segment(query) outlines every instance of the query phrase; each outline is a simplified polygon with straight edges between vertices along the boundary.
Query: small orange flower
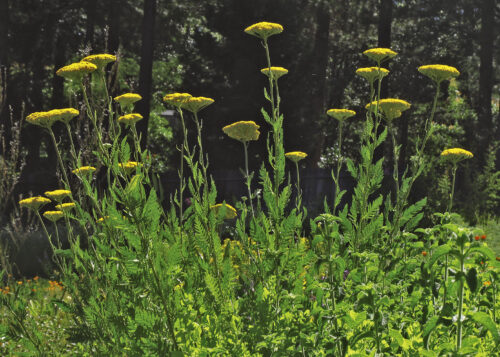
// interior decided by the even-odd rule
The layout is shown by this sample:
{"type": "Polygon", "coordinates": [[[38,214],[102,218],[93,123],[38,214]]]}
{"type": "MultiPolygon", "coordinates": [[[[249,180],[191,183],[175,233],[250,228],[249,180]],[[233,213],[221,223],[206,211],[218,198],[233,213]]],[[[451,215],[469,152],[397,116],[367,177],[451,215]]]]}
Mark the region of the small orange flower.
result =
{"type": "Polygon", "coordinates": [[[427,256],[428,253],[426,251],[422,251],[422,253],[421,253],[424,257],[427,256]]]}
{"type": "Polygon", "coordinates": [[[34,281],[38,281],[39,277],[37,276],[36,275],[33,279],[34,281]]]}
{"type": "Polygon", "coordinates": [[[486,287],[487,287],[491,285],[491,282],[490,281],[486,281],[482,284],[486,287]]]}
{"type": "Polygon", "coordinates": [[[496,257],[496,260],[499,261],[500,261],[500,257],[496,257]]]}
{"type": "Polygon", "coordinates": [[[24,283],[22,281],[18,281],[17,283],[18,285],[22,285],[24,283]]]}
{"type": "Polygon", "coordinates": [[[474,239],[477,241],[479,241],[480,237],[479,236],[475,236],[474,239]]]}
{"type": "Polygon", "coordinates": [[[481,240],[484,240],[482,241],[486,240],[486,235],[482,235],[481,238],[481,240]]]}

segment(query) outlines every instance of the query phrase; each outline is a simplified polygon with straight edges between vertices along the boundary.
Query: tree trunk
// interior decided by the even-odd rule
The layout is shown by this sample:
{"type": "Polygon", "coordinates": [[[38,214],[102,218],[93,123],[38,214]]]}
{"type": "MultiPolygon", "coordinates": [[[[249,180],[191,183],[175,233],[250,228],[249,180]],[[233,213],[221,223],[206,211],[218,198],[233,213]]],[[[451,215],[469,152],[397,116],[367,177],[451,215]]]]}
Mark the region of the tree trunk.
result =
{"type": "Polygon", "coordinates": [[[150,108],[152,85],[152,73],[154,46],[154,34],[156,11],[156,0],[144,0],[144,14],[142,28],[142,37],[141,56],[138,93],[142,96],[142,100],[138,102],[136,109],[143,117],[143,119],[137,123],[137,127],[138,133],[141,137],[141,148],[144,149],[147,143],[147,132],[150,112],[150,108]]]}
{"type": "Polygon", "coordinates": [[[481,21],[480,44],[480,57],[479,80],[479,97],[477,110],[479,122],[479,127],[477,131],[479,134],[479,142],[486,143],[486,145],[482,145],[482,149],[478,154],[479,163],[482,164],[484,163],[485,154],[491,139],[493,126],[492,121],[492,89],[494,81],[493,62],[493,51],[495,35],[495,24],[494,20],[495,10],[495,0],[483,0],[481,3],[481,21]]]}

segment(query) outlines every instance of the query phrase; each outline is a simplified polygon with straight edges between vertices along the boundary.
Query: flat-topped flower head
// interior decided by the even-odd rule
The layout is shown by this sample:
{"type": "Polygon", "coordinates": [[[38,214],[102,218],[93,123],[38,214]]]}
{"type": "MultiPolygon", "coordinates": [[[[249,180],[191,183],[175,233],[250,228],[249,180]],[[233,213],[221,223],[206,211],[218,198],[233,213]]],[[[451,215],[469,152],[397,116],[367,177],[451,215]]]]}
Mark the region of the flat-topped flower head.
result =
{"type": "Polygon", "coordinates": [[[98,67],[94,64],[89,62],[77,62],[63,67],[56,71],[56,75],[69,79],[80,81],[85,75],[95,71],[98,67]]]}
{"type": "Polygon", "coordinates": [[[82,166],[82,167],[72,170],[72,174],[73,173],[77,175],[87,175],[91,174],[96,171],[96,168],[91,166],[82,166]]]}
{"type": "Polygon", "coordinates": [[[360,68],[356,70],[356,74],[364,78],[370,82],[371,83],[372,83],[376,80],[381,79],[388,75],[390,71],[384,68],[374,67],[366,67],[364,68],[360,68]]]}
{"type": "Polygon", "coordinates": [[[273,35],[281,33],[283,30],[283,26],[279,24],[275,23],[267,22],[260,22],[247,27],[244,31],[246,33],[255,36],[264,40],[273,35]]]}
{"type": "Polygon", "coordinates": [[[114,98],[114,102],[115,101],[121,105],[122,109],[124,109],[128,107],[132,104],[142,99],[142,98],[139,94],[131,93],[126,93],[121,95],[114,98]]]}
{"type": "Polygon", "coordinates": [[[457,77],[461,74],[455,67],[444,65],[435,64],[433,65],[426,65],[418,67],[418,71],[437,83],[439,83],[444,80],[449,80],[457,77]]]}
{"type": "Polygon", "coordinates": [[[372,103],[367,104],[365,108],[374,112],[378,103],[379,110],[384,116],[388,121],[401,116],[403,111],[408,110],[411,106],[411,104],[403,100],[399,99],[391,98],[381,99],[377,104],[377,101],[373,101],[372,103]]]}
{"type": "Polygon", "coordinates": [[[271,67],[269,68],[265,68],[261,69],[261,73],[262,73],[269,77],[270,76],[272,77],[270,78],[276,80],[278,79],[284,75],[288,73],[288,70],[282,67],[271,67]]]}
{"type": "Polygon", "coordinates": [[[64,213],[61,211],[47,211],[43,213],[43,215],[44,217],[53,222],[55,222],[61,218],[64,217],[64,213]]]}
{"type": "Polygon", "coordinates": [[[118,163],[118,166],[122,169],[128,174],[129,174],[135,171],[138,166],[142,166],[142,164],[134,161],[129,161],[125,163],[118,163]]]}
{"type": "Polygon", "coordinates": [[[188,99],[181,105],[181,108],[185,109],[194,113],[196,113],[215,102],[214,101],[214,99],[205,97],[192,97],[188,99]]]}
{"type": "Polygon", "coordinates": [[[386,48],[373,48],[364,51],[363,54],[374,61],[379,64],[383,61],[388,60],[396,56],[397,54],[396,52],[390,49],[386,48]]]}
{"type": "Polygon", "coordinates": [[[143,117],[141,114],[137,113],[130,113],[132,114],[127,114],[119,117],[118,120],[119,123],[122,123],[128,125],[132,125],[139,121],[143,119],[143,117]]]}
{"type": "Polygon", "coordinates": [[[303,152],[297,151],[293,151],[295,152],[291,152],[285,153],[285,157],[292,161],[296,163],[301,160],[307,157],[307,154],[303,152]]]}
{"type": "Polygon", "coordinates": [[[192,95],[188,93],[172,93],[164,96],[163,101],[168,104],[174,106],[178,108],[182,106],[186,101],[192,97],[192,95]]]}
{"type": "Polygon", "coordinates": [[[218,204],[210,206],[210,209],[214,211],[217,216],[219,214],[219,210],[223,209],[225,210],[225,214],[224,219],[232,219],[236,217],[237,216],[237,212],[235,208],[228,204],[218,204]]]}
{"type": "Polygon", "coordinates": [[[67,123],[74,118],[80,114],[78,110],[73,108],[66,108],[62,109],[55,109],[48,112],[53,115],[57,118],[57,120],[67,123]]]}
{"type": "Polygon", "coordinates": [[[19,201],[19,206],[29,208],[35,211],[37,211],[43,206],[51,202],[51,200],[47,198],[39,196],[35,196],[37,197],[32,197],[25,199],[19,201]]]}
{"type": "Polygon", "coordinates": [[[67,212],[68,212],[77,206],[76,205],[76,204],[72,202],[70,203],[65,203],[57,205],[54,207],[58,210],[66,213],[67,212]]]}
{"type": "Polygon", "coordinates": [[[452,149],[447,149],[441,152],[440,156],[445,160],[452,162],[453,164],[457,164],[459,162],[463,160],[472,158],[473,156],[474,155],[470,152],[466,150],[459,148],[450,148],[452,149]]]}
{"type": "Polygon", "coordinates": [[[88,62],[93,64],[98,67],[97,68],[98,70],[102,70],[109,63],[116,61],[116,56],[108,54],[98,54],[94,55],[91,55],[87,56],[80,61],[83,62],[88,62]]]}
{"type": "Polygon", "coordinates": [[[54,113],[50,111],[46,111],[44,112],[38,112],[32,113],[26,117],[26,121],[30,123],[31,124],[37,125],[46,128],[50,128],[57,120],[58,122],[58,116],[54,113]]]}
{"type": "Polygon", "coordinates": [[[344,109],[330,109],[326,111],[327,115],[336,119],[341,122],[347,119],[356,115],[356,112],[352,110],[344,109]]]}
{"type": "Polygon", "coordinates": [[[223,132],[232,138],[238,140],[242,142],[246,142],[252,140],[258,140],[260,134],[259,130],[260,126],[253,121],[240,121],[226,126],[222,128],[223,132]]]}
{"type": "Polygon", "coordinates": [[[64,201],[64,198],[72,196],[71,195],[71,190],[59,189],[58,190],[50,191],[46,191],[44,194],[51,199],[56,201],[58,202],[62,202],[63,199],[64,201]]]}

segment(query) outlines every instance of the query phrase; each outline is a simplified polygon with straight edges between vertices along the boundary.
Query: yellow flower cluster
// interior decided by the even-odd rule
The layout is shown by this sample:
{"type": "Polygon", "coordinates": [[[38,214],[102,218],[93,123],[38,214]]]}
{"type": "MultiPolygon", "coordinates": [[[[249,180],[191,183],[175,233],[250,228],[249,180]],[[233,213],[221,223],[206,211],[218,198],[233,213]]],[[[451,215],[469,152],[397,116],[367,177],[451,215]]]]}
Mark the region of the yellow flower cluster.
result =
{"type": "Polygon", "coordinates": [[[388,98],[386,99],[381,99],[377,104],[377,101],[373,101],[372,103],[367,104],[365,108],[374,111],[378,104],[380,110],[384,115],[387,120],[391,120],[395,118],[400,117],[403,111],[407,110],[411,107],[410,103],[400,99],[388,98]]]}
{"type": "Polygon", "coordinates": [[[214,101],[214,99],[205,97],[190,97],[183,103],[181,105],[182,108],[192,112],[196,113],[215,102],[214,101]]]}
{"type": "Polygon", "coordinates": [[[86,62],[94,64],[98,68],[96,69],[101,70],[109,63],[116,61],[116,56],[108,54],[97,54],[95,55],[90,55],[82,59],[81,62],[86,62]]]}
{"type": "Polygon", "coordinates": [[[57,121],[61,121],[67,123],[75,117],[79,115],[79,111],[73,108],[66,108],[62,109],[56,109],[48,111],[42,112],[38,112],[32,113],[26,117],[26,121],[32,124],[47,128],[49,128],[57,121]]]}
{"type": "Polygon", "coordinates": [[[58,190],[50,191],[45,192],[44,194],[51,199],[56,201],[58,202],[62,202],[63,199],[71,196],[71,190],[59,189],[58,190]]]}
{"type": "Polygon", "coordinates": [[[119,117],[118,120],[118,122],[128,125],[130,125],[134,124],[140,120],[144,119],[142,118],[144,117],[140,114],[136,113],[130,113],[132,114],[127,114],[119,117]]]}
{"type": "Polygon", "coordinates": [[[225,210],[225,214],[224,219],[232,219],[236,217],[237,216],[237,212],[235,208],[228,204],[218,204],[210,206],[210,209],[214,211],[216,215],[218,215],[220,210],[223,209],[225,210]]]}
{"type": "Polygon", "coordinates": [[[38,211],[41,207],[51,202],[51,200],[47,198],[39,196],[35,196],[37,197],[33,197],[25,199],[19,201],[19,205],[22,207],[33,209],[34,211],[38,211]]]}
{"type": "Polygon", "coordinates": [[[326,111],[327,115],[336,119],[339,121],[343,121],[357,114],[356,113],[356,112],[351,110],[345,109],[330,109],[326,111]]]}
{"type": "Polygon", "coordinates": [[[60,211],[64,212],[68,212],[77,206],[76,205],[76,204],[72,202],[70,203],[65,203],[57,205],[54,207],[60,211]]]}
{"type": "Polygon", "coordinates": [[[454,67],[449,66],[445,65],[433,64],[435,65],[426,65],[418,67],[418,71],[437,83],[439,83],[444,80],[448,80],[459,76],[460,72],[454,67]]]}
{"type": "Polygon", "coordinates": [[[466,150],[459,148],[450,148],[452,149],[447,149],[442,152],[441,152],[440,156],[444,159],[452,162],[455,164],[463,160],[468,159],[473,157],[472,153],[466,150]]]}
{"type": "Polygon", "coordinates": [[[121,106],[123,108],[128,106],[142,99],[142,98],[139,94],[131,93],[126,93],[121,95],[114,98],[114,101],[118,102],[121,106]]]}
{"type": "Polygon", "coordinates": [[[55,222],[64,216],[64,212],[60,211],[47,211],[43,213],[43,215],[44,217],[53,222],[55,222]]]}
{"type": "Polygon", "coordinates": [[[239,121],[224,127],[222,129],[225,134],[234,139],[244,142],[252,140],[258,140],[260,133],[258,130],[261,127],[252,121],[239,121]]]}
{"type": "Polygon", "coordinates": [[[390,59],[396,56],[397,54],[396,52],[391,50],[392,49],[384,48],[372,48],[374,49],[369,49],[364,51],[363,54],[377,63],[380,64],[382,61],[390,59]]]}
{"type": "Polygon", "coordinates": [[[135,171],[136,168],[142,166],[142,164],[134,161],[129,161],[125,163],[118,163],[118,166],[122,169],[127,173],[131,173],[131,172],[135,171]]]}
{"type": "Polygon", "coordinates": [[[275,23],[265,22],[260,22],[247,27],[244,31],[247,34],[255,36],[264,40],[273,35],[281,33],[283,30],[283,26],[279,24],[275,23]]]}
{"type": "Polygon", "coordinates": [[[77,62],[63,67],[56,71],[56,74],[67,79],[81,80],[83,76],[92,72],[93,72],[99,68],[95,64],[88,62],[77,62]]]}
{"type": "Polygon", "coordinates": [[[292,161],[296,163],[301,160],[307,157],[307,154],[303,152],[297,151],[293,152],[289,152],[285,154],[285,157],[292,161]]]}
{"type": "Polygon", "coordinates": [[[189,99],[193,96],[192,95],[188,93],[172,93],[164,96],[163,101],[166,103],[179,108],[183,104],[189,99]]]}
{"type": "Polygon", "coordinates": [[[389,72],[390,71],[384,68],[374,67],[366,67],[364,68],[360,68],[356,70],[356,74],[364,78],[370,82],[371,83],[372,83],[376,80],[381,79],[388,75],[389,72]]]}
{"type": "Polygon", "coordinates": [[[82,166],[82,167],[72,170],[72,173],[77,174],[77,175],[80,174],[86,175],[84,174],[90,174],[96,171],[96,168],[95,168],[91,166],[82,166]]]}
{"type": "Polygon", "coordinates": [[[270,76],[272,77],[270,78],[276,80],[278,79],[284,75],[288,73],[288,70],[282,67],[271,67],[269,68],[265,68],[261,69],[261,73],[262,73],[269,77],[270,76]]]}

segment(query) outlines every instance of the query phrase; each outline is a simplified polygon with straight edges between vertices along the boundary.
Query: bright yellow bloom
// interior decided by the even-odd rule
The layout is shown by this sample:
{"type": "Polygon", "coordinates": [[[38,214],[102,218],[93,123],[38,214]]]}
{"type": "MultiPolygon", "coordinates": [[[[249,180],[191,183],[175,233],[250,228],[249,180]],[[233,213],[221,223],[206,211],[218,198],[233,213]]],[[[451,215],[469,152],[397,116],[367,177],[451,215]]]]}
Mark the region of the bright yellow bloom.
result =
{"type": "Polygon", "coordinates": [[[418,67],[418,71],[431,79],[437,83],[439,83],[444,80],[448,80],[459,76],[460,72],[454,67],[449,66],[445,65],[433,64],[435,65],[426,65],[418,67]]]}
{"type": "Polygon", "coordinates": [[[119,117],[118,120],[118,122],[129,125],[134,124],[140,120],[144,119],[142,118],[144,117],[140,114],[136,113],[130,113],[132,114],[127,114],[119,117]]]}
{"type": "Polygon", "coordinates": [[[76,204],[72,202],[70,203],[66,203],[60,204],[55,206],[55,208],[63,212],[68,212],[72,209],[76,207],[76,204]]]}
{"type": "Polygon", "coordinates": [[[246,33],[257,37],[266,40],[270,36],[281,33],[283,30],[283,26],[279,24],[275,23],[265,22],[260,22],[247,27],[244,31],[246,33]]]}
{"type": "Polygon", "coordinates": [[[360,68],[356,70],[356,74],[364,78],[370,82],[371,83],[378,79],[381,79],[388,75],[389,72],[390,71],[384,68],[374,67],[367,67],[365,68],[360,68]]]}
{"type": "Polygon", "coordinates": [[[142,164],[134,161],[129,161],[125,163],[118,163],[118,166],[122,169],[127,173],[130,173],[134,171],[138,166],[142,166],[142,164]]]}
{"type": "Polygon", "coordinates": [[[356,112],[351,110],[345,109],[330,109],[326,111],[327,115],[336,119],[340,121],[344,121],[344,120],[356,115],[356,112]]]}
{"type": "Polygon", "coordinates": [[[55,222],[64,216],[64,213],[61,211],[47,211],[43,213],[43,215],[44,217],[53,222],[55,222]]]}
{"type": "Polygon", "coordinates": [[[374,49],[370,49],[363,52],[364,55],[378,63],[382,62],[382,61],[390,59],[396,56],[398,54],[397,53],[387,48],[372,48],[374,49]]]}
{"type": "Polygon", "coordinates": [[[225,209],[225,219],[232,219],[236,217],[237,216],[237,212],[236,209],[228,204],[218,204],[210,206],[210,209],[214,210],[215,214],[218,215],[220,209],[225,209]]]}
{"type": "Polygon", "coordinates": [[[166,103],[176,107],[182,107],[180,106],[186,102],[186,101],[192,97],[192,95],[188,93],[172,93],[164,96],[163,101],[166,103]]]}
{"type": "Polygon", "coordinates": [[[192,97],[188,99],[181,105],[182,108],[192,112],[196,113],[201,110],[213,103],[214,103],[214,99],[209,98],[205,97],[192,97]]]}
{"type": "Polygon", "coordinates": [[[81,80],[83,76],[96,70],[97,70],[97,66],[89,62],[77,62],[63,67],[57,70],[56,74],[67,79],[81,80]]]}
{"type": "Polygon", "coordinates": [[[57,117],[57,120],[67,123],[69,123],[70,120],[79,115],[79,111],[77,109],[71,108],[66,108],[62,109],[55,109],[48,112],[50,113],[56,117],[57,117]]]}
{"type": "Polygon", "coordinates": [[[102,223],[110,218],[108,217],[110,216],[106,216],[102,217],[96,220],[98,221],[95,222],[99,223],[102,223]]]}
{"type": "Polygon", "coordinates": [[[95,168],[91,166],[82,166],[82,167],[72,170],[72,173],[77,174],[90,174],[96,171],[96,168],[95,168]]]}
{"type": "Polygon", "coordinates": [[[114,101],[118,102],[121,106],[123,108],[128,106],[142,99],[142,98],[139,94],[131,93],[126,93],[121,95],[114,98],[114,101]]]}
{"type": "Polygon", "coordinates": [[[25,199],[19,201],[19,205],[22,207],[26,207],[35,210],[33,211],[38,211],[40,207],[41,207],[51,202],[51,200],[47,198],[39,196],[35,196],[37,197],[33,197],[25,199]]]}
{"type": "Polygon", "coordinates": [[[303,152],[297,151],[293,152],[285,153],[285,157],[296,163],[301,160],[307,157],[307,154],[303,152]]]}
{"type": "Polygon", "coordinates": [[[31,124],[37,125],[46,128],[50,128],[58,119],[58,117],[49,111],[45,111],[47,112],[36,112],[32,113],[26,117],[26,121],[30,123],[31,124]]]}
{"type": "Polygon", "coordinates": [[[282,67],[271,67],[269,68],[265,68],[261,69],[261,73],[262,73],[269,77],[270,73],[271,74],[271,78],[276,80],[280,78],[282,76],[288,73],[288,70],[282,67]]]}
{"type": "Polygon", "coordinates": [[[116,61],[116,56],[108,54],[98,54],[94,55],[90,55],[82,59],[81,62],[88,62],[93,64],[100,70],[102,69],[109,63],[116,61]]]}
{"type": "MultiPolygon", "coordinates": [[[[408,110],[411,106],[411,104],[403,100],[391,98],[381,99],[378,103],[379,109],[384,115],[387,120],[391,120],[395,118],[400,117],[403,111],[408,110]]],[[[373,102],[366,105],[365,108],[374,111],[377,105],[377,101],[373,101],[373,102]]]]}
{"type": "Polygon", "coordinates": [[[447,149],[443,151],[440,155],[443,159],[450,161],[455,164],[463,160],[468,159],[473,157],[472,153],[466,150],[459,148],[450,148],[452,149],[447,149]]]}
{"type": "Polygon", "coordinates": [[[252,140],[258,140],[260,133],[258,130],[261,127],[253,121],[239,121],[224,127],[222,129],[225,134],[234,139],[244,142],[252,140]]]}
{"type": "Polygon", "coordinates": [[[45,195],[55,201],[60,202],[66,197],[70,197],[71,195],[71,190],[59,189],[58,190],[50,191],[45,192],[45,195]]]}

